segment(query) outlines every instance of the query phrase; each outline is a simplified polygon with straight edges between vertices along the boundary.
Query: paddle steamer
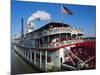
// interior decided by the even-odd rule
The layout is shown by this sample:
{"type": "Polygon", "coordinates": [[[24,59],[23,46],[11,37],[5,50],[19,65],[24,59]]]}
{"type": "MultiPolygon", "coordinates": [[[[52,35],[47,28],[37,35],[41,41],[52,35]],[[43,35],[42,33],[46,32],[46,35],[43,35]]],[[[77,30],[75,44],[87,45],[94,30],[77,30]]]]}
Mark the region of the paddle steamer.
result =
{"type": "Polygon", "coordinates": [[[47,23],[47,24],[33,31],[31,25],[28,25],[28,32],[25,34],[23,34],[23,18],[22,20],[22,36],[18,38],[15,38],[15,47],[14,47],[17,53],[21,56],[32,65],[33,65],[37,68],[43,71],[61,71],[63,67],[66,71],[66,69],[71,70],[89,69],[95,68],[95,40],[93,39],[88,39],[83,37],[84,33],[82,29],[72,27],[71,25],[66,24],[62,23],[54,22],[47,23]]]}

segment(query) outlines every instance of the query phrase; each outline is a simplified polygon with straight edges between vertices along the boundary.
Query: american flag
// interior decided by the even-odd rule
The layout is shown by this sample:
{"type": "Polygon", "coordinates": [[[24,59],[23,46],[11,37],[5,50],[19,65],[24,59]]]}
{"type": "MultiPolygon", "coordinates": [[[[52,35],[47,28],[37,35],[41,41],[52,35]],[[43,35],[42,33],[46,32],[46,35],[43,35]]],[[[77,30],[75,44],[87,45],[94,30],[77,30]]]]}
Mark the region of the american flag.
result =
{"type": "Polygon", "coordinates": [[[73,15],[73,12],[64,6],[62,6],[62,13],[66,14],[73,15]]]}

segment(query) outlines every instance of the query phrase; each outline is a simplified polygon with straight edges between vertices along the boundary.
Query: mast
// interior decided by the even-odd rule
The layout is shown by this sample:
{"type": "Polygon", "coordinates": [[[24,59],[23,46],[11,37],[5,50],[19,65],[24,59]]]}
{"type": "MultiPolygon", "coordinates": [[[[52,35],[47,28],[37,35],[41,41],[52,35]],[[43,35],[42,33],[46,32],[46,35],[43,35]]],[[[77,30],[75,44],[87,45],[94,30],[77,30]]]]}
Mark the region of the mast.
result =
{"type": "Polygon", "coordinates": [[[24,35],[24,29],[23,22],[23,18],[21,18],[21,36],[23,39],[24,35]]]}

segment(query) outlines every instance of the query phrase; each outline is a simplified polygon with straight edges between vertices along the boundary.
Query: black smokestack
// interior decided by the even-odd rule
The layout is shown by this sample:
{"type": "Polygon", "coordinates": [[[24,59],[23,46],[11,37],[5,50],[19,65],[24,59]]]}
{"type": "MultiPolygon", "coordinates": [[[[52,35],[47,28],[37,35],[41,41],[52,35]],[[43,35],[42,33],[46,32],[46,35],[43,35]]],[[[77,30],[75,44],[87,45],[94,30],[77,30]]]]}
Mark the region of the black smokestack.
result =
{"type": "Polygon", "coordinates": [[[21,36],[23,39],[24,35],[24,30],[23,21],[23,17],[21,20],[21,36]]]}

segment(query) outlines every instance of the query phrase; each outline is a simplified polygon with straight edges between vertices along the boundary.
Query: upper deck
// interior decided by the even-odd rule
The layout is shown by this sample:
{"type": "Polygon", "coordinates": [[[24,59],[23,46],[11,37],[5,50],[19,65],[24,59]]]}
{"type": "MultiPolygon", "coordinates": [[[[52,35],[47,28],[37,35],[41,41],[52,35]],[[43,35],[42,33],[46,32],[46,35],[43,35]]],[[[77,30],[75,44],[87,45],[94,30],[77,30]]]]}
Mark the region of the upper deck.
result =
{"type": "Polygon", "coordinates": [[[70,33],[72,35],[79,35],[84,34],[82,30],[77,28],[74,28],[67,24],[60,23],[56,23],[53,22],[49,23],[42,27],[32,32],[26,34],[25,36],[28,37],[32,37],[34,39],[38,39],[42,37],[52,35],[59,34],[63,34],[64,33],[69,34],[70,33]]]}
{"type": "Polygon", "coordinates": [[[20,39],[19,41],[24,47],[31,48],[42,48],[40,49],[45,48],[54,48],[66,45],[69,45],[77,43],[83,42],[85,41],[81,38],[83,35],[84,34],[82,30],[77,28],[74,28],[67,24],[60,23],[56,23],[50,22],[52,23],[49,23],[42,27],[29,33],[25,34],[24,38],[20,39]]]}

